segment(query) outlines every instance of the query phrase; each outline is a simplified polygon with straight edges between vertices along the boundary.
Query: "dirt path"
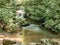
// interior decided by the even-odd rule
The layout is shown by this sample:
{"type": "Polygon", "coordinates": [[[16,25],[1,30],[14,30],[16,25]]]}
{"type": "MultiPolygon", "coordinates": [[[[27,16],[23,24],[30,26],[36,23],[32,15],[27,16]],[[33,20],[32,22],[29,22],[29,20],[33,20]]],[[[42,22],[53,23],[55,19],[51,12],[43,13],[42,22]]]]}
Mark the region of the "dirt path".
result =
{"type": "Polygon", "coordinates": [[[54,42],[58,42],[60,45],[60,39],[52,38],[54,39],[50,39],[54,42]]]}

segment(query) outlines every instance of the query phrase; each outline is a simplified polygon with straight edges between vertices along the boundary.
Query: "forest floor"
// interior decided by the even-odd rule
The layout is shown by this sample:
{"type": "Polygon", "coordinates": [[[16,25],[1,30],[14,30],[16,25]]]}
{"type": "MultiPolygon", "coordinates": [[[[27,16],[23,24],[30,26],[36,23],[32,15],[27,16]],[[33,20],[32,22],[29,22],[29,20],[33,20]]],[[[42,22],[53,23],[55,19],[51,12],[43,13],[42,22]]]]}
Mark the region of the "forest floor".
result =
{"type": "Polygon", "coordinates": [[[0,42],[1,40],[0,45],[2,41],[3,43],[3,40],[9,40],[15,42],[25,42],[26,40],[27,43],[32,42],[37,42],[41,40],[42,39],[48,39],[54,42],[58,42],[56,43],[60,44],[60,39],[58,38],[50,38],[52,39],[46,38],[47,37],[42,34],[41,36],[41,34],[37,34],[32,32],[29,32],[28,34],[23,37],[24,36],[19,35],[19,33],[17,34],[8,34],[0,35],[0,42]]]}

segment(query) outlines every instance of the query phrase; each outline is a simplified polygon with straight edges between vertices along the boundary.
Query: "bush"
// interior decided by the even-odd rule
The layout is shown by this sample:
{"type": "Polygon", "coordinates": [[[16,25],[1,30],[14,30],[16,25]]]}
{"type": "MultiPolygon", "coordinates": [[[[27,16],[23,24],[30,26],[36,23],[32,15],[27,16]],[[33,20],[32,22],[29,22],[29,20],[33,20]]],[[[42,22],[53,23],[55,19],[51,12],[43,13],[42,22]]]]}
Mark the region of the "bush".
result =
{"type": "Polygon", "coordinates": [[[59,0],[31,0],[25,3],[25,5],[26,15],[31,19],[35,21],[36,23],[36,20],[39,21],[40,24],[41,26],[44,25],[43,29],[44,28],[49,28],[57,30],[59,33],[59,29],[60,31],[58,24],[59,26],[60,20],[59,22],[60,18],[60,5],[59,0]],[[27,14],[28,14],[29,15],[27,15],[27,14]],[[44,21],[43,22],[43,20],[44,20],[44,21]],[[40,22],[41,22],[42,23],[40,23],[40,22]],[[56,28],[55,29],[55,27],[56,27],[56,28]]]}

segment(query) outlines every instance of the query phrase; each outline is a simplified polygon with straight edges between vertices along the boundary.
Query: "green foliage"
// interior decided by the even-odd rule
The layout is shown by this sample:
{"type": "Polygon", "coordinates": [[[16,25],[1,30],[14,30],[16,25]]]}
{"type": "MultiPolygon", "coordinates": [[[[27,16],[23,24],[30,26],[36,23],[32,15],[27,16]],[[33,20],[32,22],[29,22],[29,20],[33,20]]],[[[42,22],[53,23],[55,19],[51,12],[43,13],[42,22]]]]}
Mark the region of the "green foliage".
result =
{"type": "Polygon", "coordinates": [[[1,3],[0,4],[1,5],[0,8],[0,22],[2,22],[3,20],[3,22],[0,26],[3,31],[10,32],[10,33],[15,31],[16,33],[18,29],[19,30],[21,30],[16,28],[20,28],[23,22],[24,25],[25,21],[25,20],[24,16],[21,20],[21,18],[16,18],[16,14],[17,16],[16,11],[19,7],[20,10],[20,6],[17,6],[16,2],[15,4],[15,0],[0,0],[1,3]],[[3,25],[4,23],[5,25],[1,27],[1,25],[3,25]]]}
{"type": "Polygon", "coordinates": [[[7,5],[5,4],[10,2],[10,0],[9,0],[0,0],[0,5],[7,5]]]}
{"type": "Polygon", "coordinates": [[[0,32],[4,32],[3,31],[0,27],[0,32]]]}
{"type": "Polygon", "coordinates": [[[60,5],[59,0],[29,0],[31,1],[27,1],[25,4],[25,9],[27,14],[28,12],[28,17],[33,20],[35,20],[36,23],[36,20],[40,22],[39,23],[41,22],[40,26],[41,24],[41,26],[44,25],[43,29],[44,28],[48,28],[51,29],[51,32],[54,28],[54,31],[58,31],[59,33],[60,29],[60,24],[59,26],[60,22],[59,19],[60,21],[60,5]]]}
{"type": "Polygon", "coordinates": [[[3,32],[5,30],[6,32],[11,32],[16,29],[18,26],[17,26],[18,24],[17,23],[14,23],[16,21],[12,19],[15,19],[15,16],[16,14],[15,13],[16,12],[16,5],[14,3],[10,2],[11,0],[0,0],[0,2],[1,2],[0,4],[1,6],[0,6],[0,22],[2,22],[3,21],[2,26],[5,23],[6,25],[2,27],[0,26],[3,32]],[[3,4],[3,3],[5,3],[3,4]],[[3,2],[3,3],[2,2],[3,2]],[[2,4],[1,3],[2,3],[2,4]],[[8,4],[7,4],[8,3],[8,4]],[[14,5],[13,4],[14,4],[14,5]]]}
{"type": "MultiPolygon", "coordinates": [[[[5,25],[10,27],[9,28],[10,31],[15,30],[15,29],[23,24],[24,25],[26,23],[30,23],[30,20],[33,20],[32,22],[34,22],[34,25],[36,21],[37,23],[37,25],[43,27],[42,28],[43,30],[43,28],[47,29],[47,28],[52,30],[50,31],[54,31],[57,32],[55,31],[59,32],[60,30],[60,1],[59,3],[60,0],[24,0],[22,3],[24,4],[16,4],[16,0],[0,0],[0,6],[1,4],[0,9],[0,20],[2,20],[7,24],[5,25]],[[15,18],[16,14],[16,10],[21,8],[20,7],[19,5],[21,5],[25,7],[24,9],[25,9],[26,13],[25,17],[26,16],[29,18],[25,18],[29,21],[26,21],[24,17],[22,18],[15,18]],[[24,1],[25,1],[25,2],[24,3],[24,1]],[[40,25],[38,25],[38,24],[39,24],[40,25]],[[28,20],[28,19],[29,19],[29,20],[28,20]]],[[[7,31],[8,31],[8,30],[7,29],[7,31]]]]}

